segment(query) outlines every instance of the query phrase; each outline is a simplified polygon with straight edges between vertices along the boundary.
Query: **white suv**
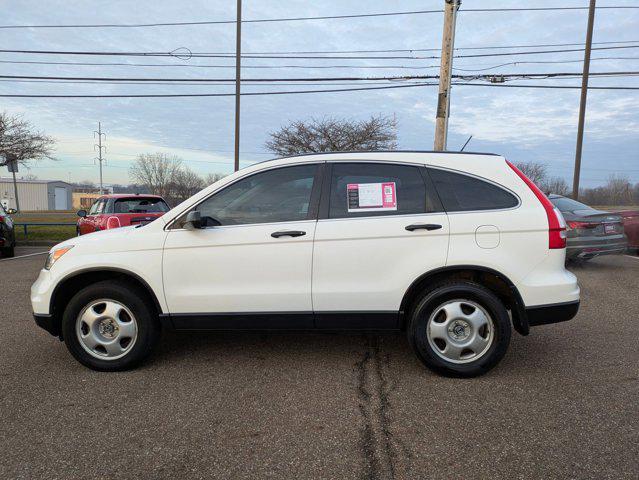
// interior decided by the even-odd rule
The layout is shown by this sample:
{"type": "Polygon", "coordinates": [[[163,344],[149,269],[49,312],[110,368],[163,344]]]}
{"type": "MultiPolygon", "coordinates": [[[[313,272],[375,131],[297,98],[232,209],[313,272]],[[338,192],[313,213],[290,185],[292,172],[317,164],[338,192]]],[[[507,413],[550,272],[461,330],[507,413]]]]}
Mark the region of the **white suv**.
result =
{"type": "Polygon", "coordinates": [[[486,372],[500,361],[508,348],[512,328],[526,336],[530,326],[569,320],[578,312],[580,292],[575,275],[565,270],[565,226],[562,216],[535,185],[501,156],[467,153],[389,152],[313,154],[273,160],[248,167],[211,185],[148,225],[97,232],[54,246],[30,294],[37,324],[64,341],[74,358],[95,370],[122,370],[143,361],[157,342],[161,330],[404,330],[419,359],[428,367],[446,375],[473,376],[486,372]]]}

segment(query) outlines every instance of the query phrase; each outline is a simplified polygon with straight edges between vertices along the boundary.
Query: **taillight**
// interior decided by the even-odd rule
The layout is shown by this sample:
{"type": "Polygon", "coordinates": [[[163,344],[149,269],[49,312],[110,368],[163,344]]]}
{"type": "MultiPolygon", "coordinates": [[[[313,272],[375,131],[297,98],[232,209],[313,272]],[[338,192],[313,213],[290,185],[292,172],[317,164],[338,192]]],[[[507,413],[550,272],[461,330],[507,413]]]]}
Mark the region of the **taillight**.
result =
{"type": "Polygon", "coordinates": [[[118,228],[121,226],[120,221],[118,217],[113,216],[108,218],[106,225],[106,229],[118,228]]]}
{"type": "Polygon", "coordinates": [[[543,192],[522,172],[514,165],[510,162],[506,160],[506,162],[513,171],[522,179],[535,195],[542,205],[547,215],[549,230],[549,249],[562,249],[566,247],[566,224],[562,214],[554,206],[543,192]]]}
{"type": "Polygon", "coordinates": [[[596,227],[598,225],[595,223],[584,222],[576,221],[569,221],[568,224],[569,229],[592,229],[596,227]]]}

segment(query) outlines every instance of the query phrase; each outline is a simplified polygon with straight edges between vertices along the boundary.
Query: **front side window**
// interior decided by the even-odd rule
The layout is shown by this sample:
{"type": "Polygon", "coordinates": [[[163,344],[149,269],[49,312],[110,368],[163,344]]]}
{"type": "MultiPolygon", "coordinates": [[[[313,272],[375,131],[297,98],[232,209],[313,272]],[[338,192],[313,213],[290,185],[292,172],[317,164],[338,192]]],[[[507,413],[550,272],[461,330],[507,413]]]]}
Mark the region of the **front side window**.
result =
{"type": "Polygon", "coordinates": [[[376,163],[335,163],[332,168],[331,187],[329,209],[329,218],[347,218],[367,216],[416,214],[434,211],[432,203],[427,195],[425,183],[418,167],[405,165],[376,163]]]}
{"type": "Polygon", "coordinates": [[[517,197],[504,189],[495,185],[477,178],[466,175],[438,169],[430,168],[429,172],[446,212],[487,210],[513,208],[517,206],[519,202],[517,197]]]}
{"type": "Polygon", "coordinates": [[[202,221],[205,226],[224,225],[234,225],[298,221],[307,219],[309,215],[309,210],[314,181],[318,166],[314,164],[279,168],[256,174],[236,182],[210,197],[197,206],[196,210],[201,213],[202,221]]]}
{"type": "Polygon", "coordinates": [[[103,201],[102,199],[97,199],[93,204],[90,209],[88,213],[88,215],[96,215],[102,207],[103,201]]]}

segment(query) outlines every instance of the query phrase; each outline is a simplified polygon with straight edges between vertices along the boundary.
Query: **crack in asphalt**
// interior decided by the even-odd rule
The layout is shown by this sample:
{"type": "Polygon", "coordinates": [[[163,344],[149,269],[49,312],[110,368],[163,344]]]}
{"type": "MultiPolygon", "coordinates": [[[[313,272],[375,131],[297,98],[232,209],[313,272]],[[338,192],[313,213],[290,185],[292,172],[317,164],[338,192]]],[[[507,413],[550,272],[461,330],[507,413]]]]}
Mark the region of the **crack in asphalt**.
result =
{"type": "Polygon", "coordinates": [[[389,383],[385,372],[389,364],[389,355],[381,353],[380,338],[374,335],[365,337],[367,343],[363,358],[357,364],[359,409],[363,419],[361,445],[366,466],[364,478],[370,480],[403,478],[407,472],[407,462],[410,458],[410,452],[399,442],[394,439],[390,429],[390,401],[389,396],[396,386],[389,383]]]}

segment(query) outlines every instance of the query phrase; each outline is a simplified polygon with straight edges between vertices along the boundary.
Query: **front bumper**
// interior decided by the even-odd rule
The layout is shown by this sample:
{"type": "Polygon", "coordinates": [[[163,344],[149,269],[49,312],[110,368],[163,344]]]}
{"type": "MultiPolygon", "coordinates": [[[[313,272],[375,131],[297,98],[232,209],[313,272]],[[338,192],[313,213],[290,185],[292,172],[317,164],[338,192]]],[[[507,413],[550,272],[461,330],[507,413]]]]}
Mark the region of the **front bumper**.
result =
{"type": "Polygon", "coordinates": [[[575,317],[579,309],[580,302],[578,299],[577,301],[529,307],[525,309],[529,326],[536,326],[562,322],[567,321],[575,317]]]}
{"type": "Polygon", "coordinates": [[[45,330],[49,333],[54,336],[61,337],[61,332],[60,323],[53,315],[47,314],[34,314],[34,319],[36,324],[41,328],[45,330]]]}

